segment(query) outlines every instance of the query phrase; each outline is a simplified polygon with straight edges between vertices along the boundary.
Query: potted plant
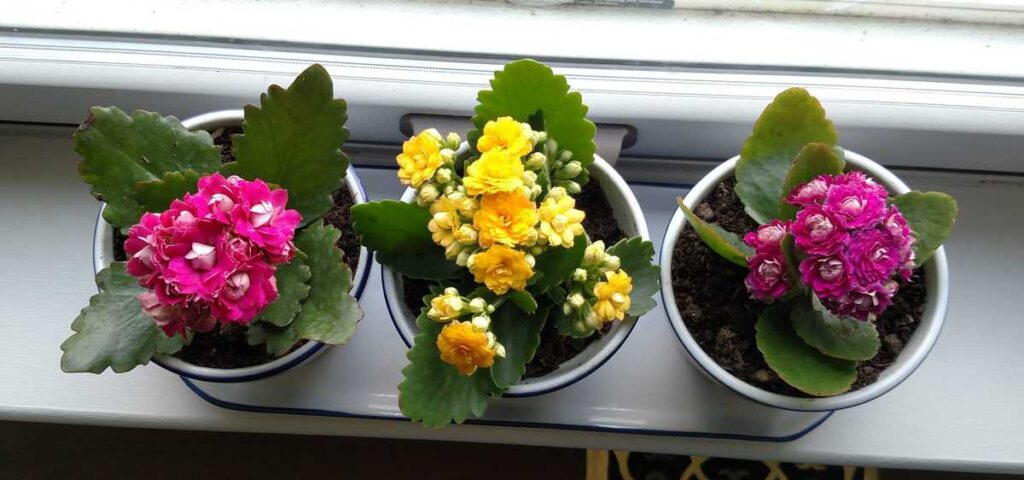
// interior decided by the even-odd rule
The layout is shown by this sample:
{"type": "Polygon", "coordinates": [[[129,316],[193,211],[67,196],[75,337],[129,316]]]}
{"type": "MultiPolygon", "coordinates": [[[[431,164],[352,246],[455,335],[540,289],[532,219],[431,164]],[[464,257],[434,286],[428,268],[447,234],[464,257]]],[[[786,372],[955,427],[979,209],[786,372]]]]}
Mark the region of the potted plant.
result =
{"type": "Polygon", "coordinates": [[[942,245],[952,229],[957,212],[956,202],[945,193],[912,191],[892,173],[871,160],[837,146],[837,133],[818,101],[804,89],[794,88],[781,92],[760,116],[740,155],[715,168],[682,199],[663,241],[661,279],[670,286],[662,293],[671,324],[694,362],[707,374],[742,395],[767,405],[796,410],[833,410],[861,404],[882,395],[910,375],[927,354],[940,332],[946,309],[949,279],[942,245]]]}
{"type": "Polygon", "coordinates": [[[351,233],[349,207],[365,201],[365,194],[341,147],[347,138],[345,101],[334,98],[332,79],[324,68],[315,64],[302,72],[287,89],[272,85],[259,104],[240,111],[215,112],[183,121],[140,110],[129,115],[115,107],[94,107],[74,136],[76,151],[83,157],[78,171],[102,205],[94,240],[94,264],[99,291],[72,324],[73,333],[62,345],[61,368],[67,372],[125,372],[150,360],[185,377],[216,382],[249,381],[278,373],[313,357],[326,344],[346,343],[363,314],[357,302],[369,268],[370,257],[351,233]]]}
{"type": "Polygon", "coordinates": [[[398,158],[400,181],[410,186],[402,200],[373,202],[353,207],[356,232],[382,265],[387,303],[400,334],[411,347],[399,392],[399,406],[404,414],[429,426],[441,426],[484,414],[489,397],[536,395],[568,386],[602,365],[625,340],[636,319],[656,305],[653,295],[658,289],[657,267],[652,264],[653,250],[640,209],[624,180],[605,162],[595,155],[594,124],[586,119],[587,108],[578,93],[569,91],[567,80],[536,61],[522,60],[507,64],[491,81],[492,89],[480,92],[467,145],[454,133],[443,136],[431,128],[406,141],[398,158]]]}

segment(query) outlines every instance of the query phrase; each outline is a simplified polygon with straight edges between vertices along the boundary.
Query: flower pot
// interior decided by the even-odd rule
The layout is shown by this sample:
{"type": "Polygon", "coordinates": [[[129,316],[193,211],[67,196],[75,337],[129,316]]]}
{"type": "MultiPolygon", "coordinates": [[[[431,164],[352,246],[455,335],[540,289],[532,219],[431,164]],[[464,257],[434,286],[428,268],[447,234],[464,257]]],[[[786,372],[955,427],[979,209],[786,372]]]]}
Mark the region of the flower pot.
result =
{"type": "MultiPolygon", "coordinates": [[[[757,402],[782,409],[802,411],[829,411],[856,406],[872,400],[891,390],[908,377],[921,363],[934,345],[943,325],[948,299],[948,268],[944,249],[940,247],[924,266],[927,295],[919,325],[894,362],[879,375],[876,381],[857,390],[830,397],[814,398],[796,397],[770,392],[747,383],[732,375],[705,353],[684,323],[675,299],[672,277],[673,256],[677,240],[686,221],[682,211],[677,209],[668,226],[661,249],[661,275],[663,304],[667,311],[670,323],[694,364],[709,377],[737,393],[757,402]]],[[[897,176],[872,160],[847,150],[844,158],[851,169],[864,171],[894,194],[902,194],[910,190],[897,176]]],[[[683,202],[693,210],[723,181],[733,176],[738,155],[716,167],[689,191],[683,202]]]]}
{"type": "MultiPolygon", "coordinates": [[[[512,386],[504,393],[505,397],[522,397],[540,395],[564,388],[584,378],[605,363],[622,345],[634,327],[635,321],[627,322],[615,322],[608,332],[592,343],[576,356],[564,362],[555,370],[542,376],[527,378],[512,386]]],[[[638,202],[626,182],[609,163],[595,155],[595,161],[590,167],[591,181],[598,182],[612,208],[620,228],[627,237],[638,236],[649,241],[648,230],[638,202]]],[[[418,330],[415,323],[418,313],[410,310],[404,303],[402,276],[384,267],[382,274],[386,304],[394,324],[406,345],[411,346],[418,330]]],[[[410,203],[414,201],[415,190],[407,189],[401,200],[410,203]]]]}
{"type": "MultiPolygon", "coordinates": [[[[249,381],[264,378],[284,371],[308,360],[320,353],[325,345],[319,342],[308,341],[291,352],[268,363],[241,368],[220,369],[193,365],[177,357],[166,355],[154,355],[153,362],[179,375],[197,380],[226,383],[249,381]]],[[[93,256],[94,269],[96,273],[109,266],[113,259],[113,229],[102,217],[104,205],[101,205],[94,235],[93,256]]],[[[182,124],[189,130],[210,130],[220,127],[241,125],[244,117],[242,110],[224,110],[201,115],[184,120],[182,124]]],[[[370,252],[366,248],[361,248],[360,258],[353,276],[352,295],[359,299],[367,283],[371,262],[370,252]]],[[[345,183],[354,198],[354,204],[366,203],[366,196],[355,170],[350,165],[345,178],[345,183]]]]}

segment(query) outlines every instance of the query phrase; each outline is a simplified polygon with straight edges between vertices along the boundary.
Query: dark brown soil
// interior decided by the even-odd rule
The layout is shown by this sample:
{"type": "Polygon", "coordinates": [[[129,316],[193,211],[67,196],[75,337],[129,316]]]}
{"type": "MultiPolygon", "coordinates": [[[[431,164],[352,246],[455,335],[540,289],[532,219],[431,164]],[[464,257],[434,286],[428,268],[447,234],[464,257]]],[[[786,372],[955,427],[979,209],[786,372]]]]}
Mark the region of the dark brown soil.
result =
{"type": "MultiPolygon", "coordinates": [[[[684,323],[703,350],[731,374],[748,383],[766,390],[792,396],[807,396],[784,382],[768,367],[756,345],[754,325],[765,304],[751,299],[743,283],[747,270],[723,259],[707,247],[690,227],[686,226],[681,232],[673,254],[672,275],[673,292],[684,323]]],[[[875,381],[880,373],[892,363],[916,329],[922,314],[926,291],[922,273],[919,268],[909,283],[902,284],[890,307],[876,323],[883,344],[876,358],[859,364],[857,379],[851,389],[856,390],[875,381]]],[[[705,221],[714,223],[729,231],[739,234],[755,229],[758,224],[744,212],[742,204],[734,192],[735,180],[730,179],[717,187],[694,211],[705,221]]]]}
{"type": "MultiPolygon", "coordinates": [[[[251,346],[247,343],[246,336],[247,327],[235,325],[221,325],[211,331],[203,333],[195,333],[190,344],[183,347],[175,356],[193,365],[205,367],[224,369],[241,368],[267,363],[277,358],[267,352],[264,345],[251,346]]],[[[296,347],[306,342],[300,342],[296,347]]]]}
{"type": "Polygon", "coordinates": [[[243,133],[241,126],[231,126],[229,127],[220,127],[209,132],[213,139],[213,143],[221,149],[221,160],[222,164],[228,163],[235,160],[231,138],[234,135],[243,133]]]}
{"type": "Polygon", "coordinates": [[[353,229],[350,210],[354,204],[354,199],[347,186],[344,186],[333,194],[334,207],[323,217],[325,223],[338,229],[342,233],[336,245],[343,253],[343,259],[354,275],[362,252],[358,236],[353,229]]]}
{"type": "MultiPolygon", "coordinates": [[[[524,378],[541,376],[556,370],[558,366],[578,354],[610,328],[610,324],[602,331],[585,339],[577,339],[560,335],[553,322],[548,321],[541,333],[541,342],[533,359],[527,364],[524,378]]],[[[593,241],[602,240],[609,246],[626,237],[613,216],[612,208],[595,180],[584,186],[580,194],[576,195],[577,203],[576,208],[586,211],[587,215],[583,223],[586,231],[593,241]]],[[[404,288],[403,299],[412,312],[418,313],[423,306],[423,297],[429,295],[431,282],[404,277],[403,282],[404,288]]]]}

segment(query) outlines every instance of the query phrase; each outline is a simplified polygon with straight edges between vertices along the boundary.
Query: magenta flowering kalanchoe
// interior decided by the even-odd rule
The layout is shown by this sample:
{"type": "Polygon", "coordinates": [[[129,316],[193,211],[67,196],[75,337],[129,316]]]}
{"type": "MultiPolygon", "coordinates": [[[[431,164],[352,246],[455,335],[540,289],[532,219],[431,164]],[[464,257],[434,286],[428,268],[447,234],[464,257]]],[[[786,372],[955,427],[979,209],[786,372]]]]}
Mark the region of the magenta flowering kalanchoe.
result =
{"type": "Polygon", "coordinates": [[[130,230],[124,247],[129,258],[126,268],[148,290],[138,296],[144,311],[170,336],[190,329],[197,332],[210,331],[218,322],[247,324],[278,296],[275,278],[276,264],[289,262],[294,254],[293,236],[301,218],[297,211],[286,209],[288,194],[284,189],[271,190],[262,180],[248,181],[236,176],[224,177],[216,173],[198,180],[198,192],[174,201],[163,213],[146,213],[130,230]]]}
{"type": "Polygon", "coordinates": [[[743,240],[756,251],[748,260],[750,271],[746,283],[752,297],[763,300],[777,300],[788,292],[784,259],[778,251],[783,235],[792,235],[794,244],[805,256],[799,264],[799,280],[819,297],[833,313],[865,320],[880,315],[891,303],[891,299],[898,289],[897,276],[908,281],[914,266],[913,237],[905,219],[896,206],[887,204],[888,191],[859,171],[838,175],[821,175],[797,187],[786,197],[787,202],[800,208],[792,222],[773,221],[746,235],[743,240]]]}

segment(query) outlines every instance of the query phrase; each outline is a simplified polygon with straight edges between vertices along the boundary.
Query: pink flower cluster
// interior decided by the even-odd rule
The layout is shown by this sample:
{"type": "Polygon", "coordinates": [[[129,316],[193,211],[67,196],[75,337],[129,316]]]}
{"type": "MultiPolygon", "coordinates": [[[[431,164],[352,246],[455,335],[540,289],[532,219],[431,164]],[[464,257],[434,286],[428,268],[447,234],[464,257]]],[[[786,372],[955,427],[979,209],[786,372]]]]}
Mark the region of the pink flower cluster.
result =
{"type": "Polygon", "coordinates": [[[225,178],[217,173],[198,180],[198,192],[173,201],[167,210],[159,214],[147,213],[130,230],[124,246],[128,256],[127,271],[138,278],[140,284],[148,289],[138,297],[143,310],[170,336],[191,329],[199,332],[211,330],[218,322],[247,324],[278,295],[275,278],[276,264],[287,262],[294,256],[293,235],[301,219],[298,211],[285,209],[289,195],[282,189],[272,190],[262,181],[247,181],[235,176],[225,178]]]}
{"type": "Polygon", "coordinates": [[[859,171],[835,176],[823,175],[794,189],[787,197],[787,202],[800,208],[794,221],[785,223],[775,221],[747,234],[744,240],[755,249],[755,255],[749,259],[750,273],[746,283],[754,298],[772,300],[781,297],[788,289],[783,260],[778,243],[786,232],[793,236],[795,245],[807,255],[799,264],[800,278],[835,314],[863,319],[881,314],[890,304],[898,286],[894,278],[897,274],[906,281],[910,278],[914,266],[913,237],[905,219],[896,207],[887,205],[887,190],[859,171]]]}

